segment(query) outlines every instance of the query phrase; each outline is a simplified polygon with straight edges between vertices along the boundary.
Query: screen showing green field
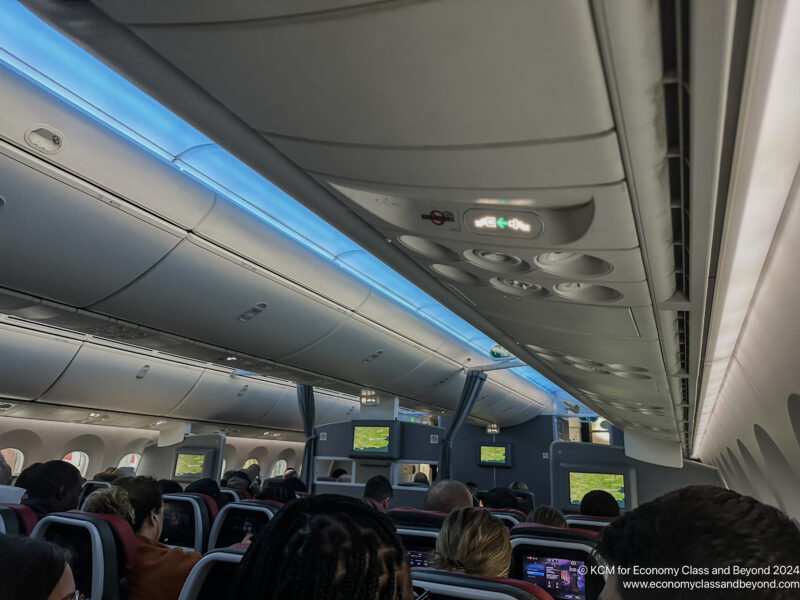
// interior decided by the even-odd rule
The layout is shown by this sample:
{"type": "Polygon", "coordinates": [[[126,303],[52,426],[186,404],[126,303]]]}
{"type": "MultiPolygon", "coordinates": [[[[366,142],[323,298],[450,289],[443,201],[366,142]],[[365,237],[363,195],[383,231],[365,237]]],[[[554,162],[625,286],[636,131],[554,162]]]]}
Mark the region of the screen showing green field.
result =
{"type": "Polygon", "coordinates": [[[390,426],[354,426],[353,441],[353,451],[360,452],[368,452],[389,453],[390,426]]]}
{"type": "Polygon", "coordinates": [[[482,445],[480,447],[480,463],[499,464],[505,465],[507,461],[507,450],[506,446],[482,445]]]}
{"type": "Polygon", "coordinates": [[[625,507],[624,475],[620,474],[576,472],[569,472],[569,481],[570,503],[576,505],[580,505],[581,501],[585,494],[593,490],[602,490],[611,494],[615,499],[621,508],[625,507]]]}
{"type": "Polygon", "coordinates": [[[189,454],[179,453],[177,456],[175,471],[175,477],[197,477],[203,474],[202,473],[205,459],[205,454],[189,454]]]}

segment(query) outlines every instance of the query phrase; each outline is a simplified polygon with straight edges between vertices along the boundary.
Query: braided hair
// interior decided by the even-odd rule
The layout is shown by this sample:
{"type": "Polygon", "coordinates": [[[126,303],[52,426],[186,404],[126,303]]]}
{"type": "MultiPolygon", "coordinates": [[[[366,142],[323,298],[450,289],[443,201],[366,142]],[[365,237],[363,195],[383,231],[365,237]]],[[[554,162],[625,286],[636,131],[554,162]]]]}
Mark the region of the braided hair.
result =
{"type": "Polygon", "coordinates": [[[409,573],[404,558],[404,549],[389,518],[366,506],[360,499],[331,494],[298,498],[285,506],[251,545],[242,561],[233,597],[278,600],[308,599],[327,600],[404,600],[413,598],[409,573]]]}

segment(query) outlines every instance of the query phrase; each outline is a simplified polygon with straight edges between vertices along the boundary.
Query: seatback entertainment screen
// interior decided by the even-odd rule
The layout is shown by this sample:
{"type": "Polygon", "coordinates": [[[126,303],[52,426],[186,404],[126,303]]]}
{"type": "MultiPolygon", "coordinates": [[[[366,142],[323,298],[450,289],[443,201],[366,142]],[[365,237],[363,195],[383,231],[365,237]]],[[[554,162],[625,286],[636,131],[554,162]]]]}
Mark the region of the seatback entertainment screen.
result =
{"type": "Polygon", "coordinates": [[[525,555],[523,561],[523,568],[522,575],[524,580],[539,586],[545,590],[556,600],[585,600],[586,596],[585,585],[585,565],[584,561],[525,555]]]}
{"type": "Polygon", "coordinates": [[[581,501],[585,494],[593,490],[602,490],[611,494],[615,499],[621,508],[625,508],[626,504],[625,500],[625,478],[623,474],[607,473],[577,472],[569,471],[569,492],[570,504],[575,505],[580,505],[581,501]]]}

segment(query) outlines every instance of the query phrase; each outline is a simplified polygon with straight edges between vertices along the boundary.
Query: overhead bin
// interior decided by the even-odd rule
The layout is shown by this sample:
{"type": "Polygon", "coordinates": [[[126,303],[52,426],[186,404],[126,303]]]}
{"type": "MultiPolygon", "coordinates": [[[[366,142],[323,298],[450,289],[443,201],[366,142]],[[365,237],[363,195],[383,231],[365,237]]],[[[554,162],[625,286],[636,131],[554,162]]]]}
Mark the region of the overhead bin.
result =
{"type": "MultiPolygon", "coordinates": [[[[123,198],[185,229],[192,229],[214,204],[214,195],[208,188],[181,173],[166,161],[132,144],[87,114],[76,110],[33,82],[20,76],[0,62],[0,98],[3,109],[0,113],[0,136],[29,152],[123,198]],[[63,142],[58,153],[42,154],[25,140],[26,131],[36,127],[50,128],[62,138],[63,142]]],[[[181,140],[183,144],[202,143],[205,137],[198,133],[196,139],[181,140]]]]}
{"type": "Polygon", "coordinates": [[[74,306],[85,306],[96,302],[118,290],[142,274],[171,250],[181,239],[183,232],[133,207],[0,142],[0,277],[4,287],[62,302],[74,306]]]}
{"type": "Polygon", "coordinates": [[[7,399],[34,400],[43,394],[56,380],[67,367],[82,346],[82,340],[59,336],[49,335],[38,331],[28,330],[0,323],[0,397],[7,399]]]}
{"type": "Polygon", "coordinates": [[[172,417],[194,420],[215,421],[259,425],[258,419],[275,404],[290,384],[284,385],[269,383],[248,377],[240,377],[230,374],[205,370],[197,383],[183,400],[168,414],[172,417]]]}
{"type": "Polygon", "coordinates": [[[281,392],[276,402],[263,412],[259,420],[262,423],[268,423],[270,427],[302,431],[303,427],[298,405],[296,388],[290,387],[281,392]]]}
{"type": "MultiPolygon", "coordinates": [[[[260,218],[256,209],[250,212],[231,202],[220,200],[194,231],[197,235],[239,255],[246,256],[249,260],[302,285],[307,285],[312,282],[316,292],[350,309],[357,309],[370,294],[370,288],[340,269],[333,269],[328,261],[320,260],[320,256],[272,227],[260,218]]],[[[298,231],[303,232],[303,224],[294,222],[289,224],[298,231]]],[[[307,232],[313,242],[313,232],[307,232]]]]}
{"type": "Polygon", "coordinates": [[[86,342],[70,365],[59,379],[40,399],[44,401],[74,406],[159,415],[166,414],[175,408],[186,396],[199,379],[202,371],[198,368],[167,361],[153,356],[124,351],[86,342]]]}
{"type": "Polygon", "coordinates": [[[100,312],[208,343],[267,358],[290,354],[320,339],[341,324],[348,316],[343,309],[336,310],[332,305],[286,285],[276,277],[253,264],[219,249],[190,235],[164,260],[121,292],[91,308],[100,312]]]}

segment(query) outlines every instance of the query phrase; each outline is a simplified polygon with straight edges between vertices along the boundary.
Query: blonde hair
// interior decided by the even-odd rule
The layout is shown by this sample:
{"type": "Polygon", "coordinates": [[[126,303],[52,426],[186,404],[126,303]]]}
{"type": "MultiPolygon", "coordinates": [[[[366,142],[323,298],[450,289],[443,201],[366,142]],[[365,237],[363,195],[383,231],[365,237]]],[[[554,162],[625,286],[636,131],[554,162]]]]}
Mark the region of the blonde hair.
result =
{"type": "Polygon", "coordinates": [[[134,510],[128,494],[126,490],[117,486],[113,486],[92,493],[87,498],[84,505],[84,510],[91,513],[110,514],[122,517],[133,527],[135,516],[134,510]]]}
{"type": "Polygon", "coordinates": [[[460,571],[470,574],[492,577],[507,577],[510,565],[511,553],[510,536],[503,524],[488,511],[479,508],[467,507],[452,511],[442,525],[430,563],[434,568],[452,571],[460,571]]]}

